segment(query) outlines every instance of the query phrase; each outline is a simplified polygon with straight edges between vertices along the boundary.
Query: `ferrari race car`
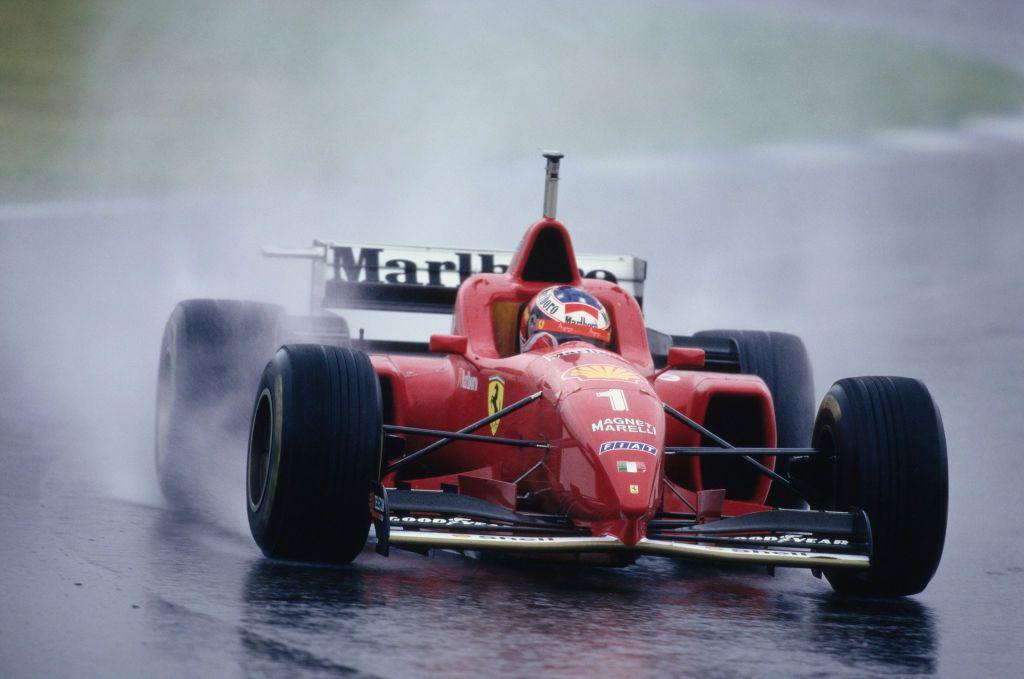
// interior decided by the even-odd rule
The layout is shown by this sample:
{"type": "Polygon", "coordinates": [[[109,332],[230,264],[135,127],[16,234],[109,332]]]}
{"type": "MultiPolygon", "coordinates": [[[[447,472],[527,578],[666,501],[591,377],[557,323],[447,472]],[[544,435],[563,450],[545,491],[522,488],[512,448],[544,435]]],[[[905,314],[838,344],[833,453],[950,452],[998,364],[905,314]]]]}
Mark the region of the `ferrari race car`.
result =
{"type": "Polygon", "coordinates": [[[947,504],[946,448],[939,412],[921,381],[898,377],[855,377],[834,383],[814,416],[811,371],[804,344],[792,334],[714,329],[683,337],[646,329],[641,307],[646,263],[633,257],[575,255],[567,228],[555,218],[559,154],[547,154],[544,217],[528,228],[515,253],[315,243],[311,249],[265,251],[271,255],[308,259],[312,263],[313,315],[296,319],[271,304],[225,300],[192,300],[179,303],[165,327],[159,375],[156,454],[161,485],[170,499],[185,501],[189,479],[220,446],[242,474],[240,454],[247,435],[246,502],[252,536],[267,557],[345,563],[361,555],[373,525],[377,550],[490,552],[609,565],[628,565],[642,555],[811,569],[841,593],[897,597],[923,591],[938,566],[944,544],[947,504]],[[524,347],[524,308],[544,290],[581,289],[608,318],[606,342],[555,341],[524,347]],[[451,331],[417,342],[352,337],[342,313],[352,309],[451,314],[451,331]]]}

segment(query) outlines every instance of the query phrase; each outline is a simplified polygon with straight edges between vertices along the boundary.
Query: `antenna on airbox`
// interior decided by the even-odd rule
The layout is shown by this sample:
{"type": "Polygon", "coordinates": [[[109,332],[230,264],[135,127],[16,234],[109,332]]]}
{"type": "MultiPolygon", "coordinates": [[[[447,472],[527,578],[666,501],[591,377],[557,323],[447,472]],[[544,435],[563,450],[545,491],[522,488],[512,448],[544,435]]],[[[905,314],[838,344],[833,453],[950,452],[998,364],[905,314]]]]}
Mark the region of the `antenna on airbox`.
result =
{"type": "Polygon", "coordinates": [[[564,157],[562,153],[557,151],[542,151],[543,156],[547,159],[543,216],[549,219],[555,219],[557,207],[557,195],[560,160],[564,157]]]}

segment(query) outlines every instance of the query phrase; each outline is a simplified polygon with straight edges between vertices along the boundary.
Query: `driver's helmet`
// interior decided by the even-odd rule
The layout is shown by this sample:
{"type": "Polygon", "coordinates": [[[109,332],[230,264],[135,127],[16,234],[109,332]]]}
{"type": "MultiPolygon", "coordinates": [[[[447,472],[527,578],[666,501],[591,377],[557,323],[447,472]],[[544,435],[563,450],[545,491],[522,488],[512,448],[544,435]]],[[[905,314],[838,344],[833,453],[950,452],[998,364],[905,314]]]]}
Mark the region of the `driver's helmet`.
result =
{"type": "Polygon", "coordinates": [[[523,309],[520,324],[520,345],[522,352],[541,347],[555,346],[568,341],[580,340],[602,348],[608,348],[611,341],[611,328],[609,315],[599,300],[581,288],[566,285],[549,287],[539,292],[523,309]]]}

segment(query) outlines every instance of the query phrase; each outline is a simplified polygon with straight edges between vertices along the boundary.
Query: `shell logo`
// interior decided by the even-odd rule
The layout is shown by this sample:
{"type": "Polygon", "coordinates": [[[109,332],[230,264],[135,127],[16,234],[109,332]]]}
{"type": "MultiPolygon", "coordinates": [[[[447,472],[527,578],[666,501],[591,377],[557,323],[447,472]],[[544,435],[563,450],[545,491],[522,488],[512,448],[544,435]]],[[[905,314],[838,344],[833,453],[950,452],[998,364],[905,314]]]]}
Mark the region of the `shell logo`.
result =
{"type": "Polygon", "coordinates": [[[634,372],[620,366],[605,364],[589,364],[572,367],[563,374],[563,379],[573,378],[585,380],[595,379],[604,380],[629,381],[635,382],[644,380],[641,376],[634,372]]]}

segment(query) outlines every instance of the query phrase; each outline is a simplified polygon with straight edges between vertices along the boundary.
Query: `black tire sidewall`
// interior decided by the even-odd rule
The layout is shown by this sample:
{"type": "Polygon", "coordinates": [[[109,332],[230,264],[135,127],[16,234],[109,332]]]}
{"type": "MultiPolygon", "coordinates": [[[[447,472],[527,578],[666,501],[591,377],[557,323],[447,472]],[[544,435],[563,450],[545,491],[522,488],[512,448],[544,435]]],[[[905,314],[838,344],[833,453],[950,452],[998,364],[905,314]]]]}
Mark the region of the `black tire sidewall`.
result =
{"type": "Polygon", "coordinates": [[[269,473],[261,503],[254,508],[247,477],[247,511],[252,535],[267,557],[338,563],[347,563],[356,557],[366,543],[370,522],[368,503],[370,482],[379,477],[382,433],[379,382],[365,354],[349,349],[316,345],[287,345],[277,352],[263,373],[254,405],[254,416],[262,394],[270,392],[274,422],[271,436],[269,473]]]}
{"type": "MultiPolygon", "coordinates": [[[[293,381],[290,361],[283,349],[278,351],[268,364],[261,378],[254,407],[254,419],[256,407],[265,393],[269,394],[271,401],[272,422],[270,436],[270,457],[267,476],[259,504],[255,507],[250,491],[250,461],[247,455],[246,474],[246,502],[248,518],[252,533],[265,553],[274,554],[278,552],[278,546],[283,533],[282,516],[287,514],[287,497],[279,497],[278,489],[289,481],[281,476],[289,471],[281,466],[281,448],[285,424],[292,421],[288,414],[293,400],[290,389],[293,381]]],[[[250,437],[255,423],[250,424],[250,437]]]]}
{"type": "Polygon", "coordinates": [[[825,571],[830,582],[839,593],[869,596],[903,596],[922,591],[936,571],[944,546],[948,501],[948,485],[945,440],[940,414],[925,386],[915,379],[888,377],[864,377],[844,379],[834,384],[823,400],[815,423],[813,446],[832,450],[836,458],[830,473],[819,473],[819,491],[829,498],[827,508],[842,511],[859,508],[867,513],[871,526],[874,549],[871,568],[865,572],[825,571]]]}

